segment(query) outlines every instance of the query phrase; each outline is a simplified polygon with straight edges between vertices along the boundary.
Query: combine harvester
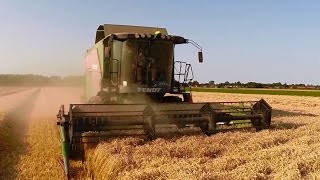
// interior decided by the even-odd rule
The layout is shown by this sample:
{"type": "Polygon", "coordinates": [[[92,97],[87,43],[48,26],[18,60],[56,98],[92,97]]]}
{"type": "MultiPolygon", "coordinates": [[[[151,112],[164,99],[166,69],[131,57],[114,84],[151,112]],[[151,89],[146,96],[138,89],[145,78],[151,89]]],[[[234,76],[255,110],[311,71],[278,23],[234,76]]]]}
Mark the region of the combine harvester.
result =
{"type": "Polygon", "coordinates": [[[149,140],[156,138],[156,129],[171,125],[179,128],[192,127],[200,128],[206,135],[211,135],[218,131],[218,124],[231,125],[249,123],[258,130],[269,128],[271,121],[271,107],[265,100],[241,102],[210,102],[192,103],[191,87],[187,83],[193,79],[192,65],[183,61],[177,61],[174,57],[174,46],[182,44],[190,44],[199,49],[198,56],[199,63],[203,62],[202,47],[195,42],[180,36],[168,35],[167,30],[162,28],[104,24],[98,27],[94,46],[86,52],[85,59],[86,82],[85,89],[85,104],[71,104],[67,115],[62,104],[57,117],[61,135],[64,166],[67,176],[69,176],[69,157],[83,157],[85,143],[98,142],[111,136],[109,132],[141,129],[149,140]]]}

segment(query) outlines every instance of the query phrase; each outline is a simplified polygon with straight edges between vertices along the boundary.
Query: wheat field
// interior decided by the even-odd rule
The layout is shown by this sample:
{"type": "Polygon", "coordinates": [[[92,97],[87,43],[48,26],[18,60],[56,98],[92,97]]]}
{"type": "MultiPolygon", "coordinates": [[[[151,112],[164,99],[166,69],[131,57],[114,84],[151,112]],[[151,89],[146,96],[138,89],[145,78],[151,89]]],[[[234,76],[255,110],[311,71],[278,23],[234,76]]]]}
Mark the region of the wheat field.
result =
{"type": "MultiPolygon", "coordinates": [[[[101,143],[86,152],[86,162],[76,161],[71,161],[71,169],[74,179],[320,179],[320,137],[319,133],[320,127],[319,117],[320,113],[320,98],[316,97],[283,96],[265,95],[243,95],[237,94],[203,93],[193,93],[194,101],[228,101],[257,100],[263,98],[273,106],[273,120],[271,129],[256,132],[252,129],[221,132],[209,137],[198,131],[188,136],[180,133],[158,138],[153,141],[145,141],[143,137],[113,138],[101,143]]],[[[78,103],[82,92],[80,88],[47,87],[40,89],[36,88],[7,96],[0,97],[0,128],[0,149],[2,157],[0,159],[0,179],[64,179],[64,172],[58,161],[61,157],[60,143],[55,116],[61,104],[78,103]],[[14,133],[14,136],[8,136],[8,133],[14,133]]]]}
{"type": "Polygon", "coordinates": [[[58,161],[61,157],[59,136],[56,124],[56,115],[61,104],[79,103],[81,92],[81,88],[65,87],[48,87],[44,88],[34,88],[30,90],[21,92],[0,98],[0,112],[3,112],[3,121],[0,121],[0,146],[6,149],[1,151],[0,164],[0,179],[64,179],[64,172],[58,161]]]}
{"type": "MultiPolygon", "coordinates": [[[[27,119],[30,109],[32,106],[32,100],[37,92],[37,88],[24,91],[18,91],[12,94],[3,96],[0,97],[0,110],[1,114],[0,119],[0,179],[12,179],[16,178],[17,170],[16,164],[19,162],[20,156],[25,150],[24,140],[25,132],[27,124],[27,119]]],[[[0,92],[9,92],[13,90],[12,88],[1,88],[0,92]]]]}
{"type": "MultiPolygon", "coordinates": [[[[268,96],[263,96],[274,108],[273,122],[270,130],[264,130],[257,133],[253,130],[219,133],[209,137],[200,134],[191,136],[178,136],[171,138],[159,138],[151,142],[147,142],[140,138],[133,138],[113,139],[99,145],[88,153],[87,167],[89,171],[95,179],[320,179],[320,137],[319,133],[320,127],[319,117],[320,111],[320,98],[307,97],[273,96],[268,96]]],[[[262,97],[259,95],[250,95],[207,93],[194,93],[194,99],[197,101],[227,101],[256,100],[262,97]]]]}

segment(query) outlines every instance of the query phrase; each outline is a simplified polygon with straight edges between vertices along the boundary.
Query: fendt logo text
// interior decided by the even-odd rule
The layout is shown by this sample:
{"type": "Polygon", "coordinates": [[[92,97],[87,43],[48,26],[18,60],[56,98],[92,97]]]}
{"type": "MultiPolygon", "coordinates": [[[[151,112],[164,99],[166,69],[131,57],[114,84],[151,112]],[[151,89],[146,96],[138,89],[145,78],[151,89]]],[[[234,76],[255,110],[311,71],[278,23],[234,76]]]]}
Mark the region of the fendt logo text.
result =
{"type": "Polygon", "coordinates": [[[161,88],[138,88],[138,92],[151,93],[155,93],[160,92],[161,88]]]}

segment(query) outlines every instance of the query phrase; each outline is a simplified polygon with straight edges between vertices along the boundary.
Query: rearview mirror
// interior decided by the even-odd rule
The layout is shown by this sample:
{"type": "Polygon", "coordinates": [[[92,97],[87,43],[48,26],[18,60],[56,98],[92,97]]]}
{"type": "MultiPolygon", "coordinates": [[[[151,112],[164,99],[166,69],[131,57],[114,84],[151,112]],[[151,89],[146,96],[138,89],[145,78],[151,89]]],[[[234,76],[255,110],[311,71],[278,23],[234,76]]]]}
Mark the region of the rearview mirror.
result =
{"type": "Polygon", "coordinates": [[[202,51],[199,51],[198,53],[198,57],[199,63],[202,63],[203,61],[203,56],[202,51]]]}

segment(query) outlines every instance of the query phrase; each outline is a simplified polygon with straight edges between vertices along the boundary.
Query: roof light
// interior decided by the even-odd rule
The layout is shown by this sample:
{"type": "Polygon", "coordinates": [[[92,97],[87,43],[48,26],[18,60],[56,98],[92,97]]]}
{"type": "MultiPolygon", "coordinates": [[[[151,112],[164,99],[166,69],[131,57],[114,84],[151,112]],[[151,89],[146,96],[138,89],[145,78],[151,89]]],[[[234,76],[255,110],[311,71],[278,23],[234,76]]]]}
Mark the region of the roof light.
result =
{"type": "Polygon", "coordinates": [[[140,33],[140,37],[143,38],[147,37],[146,36],[144,33],[140,33]]]}

